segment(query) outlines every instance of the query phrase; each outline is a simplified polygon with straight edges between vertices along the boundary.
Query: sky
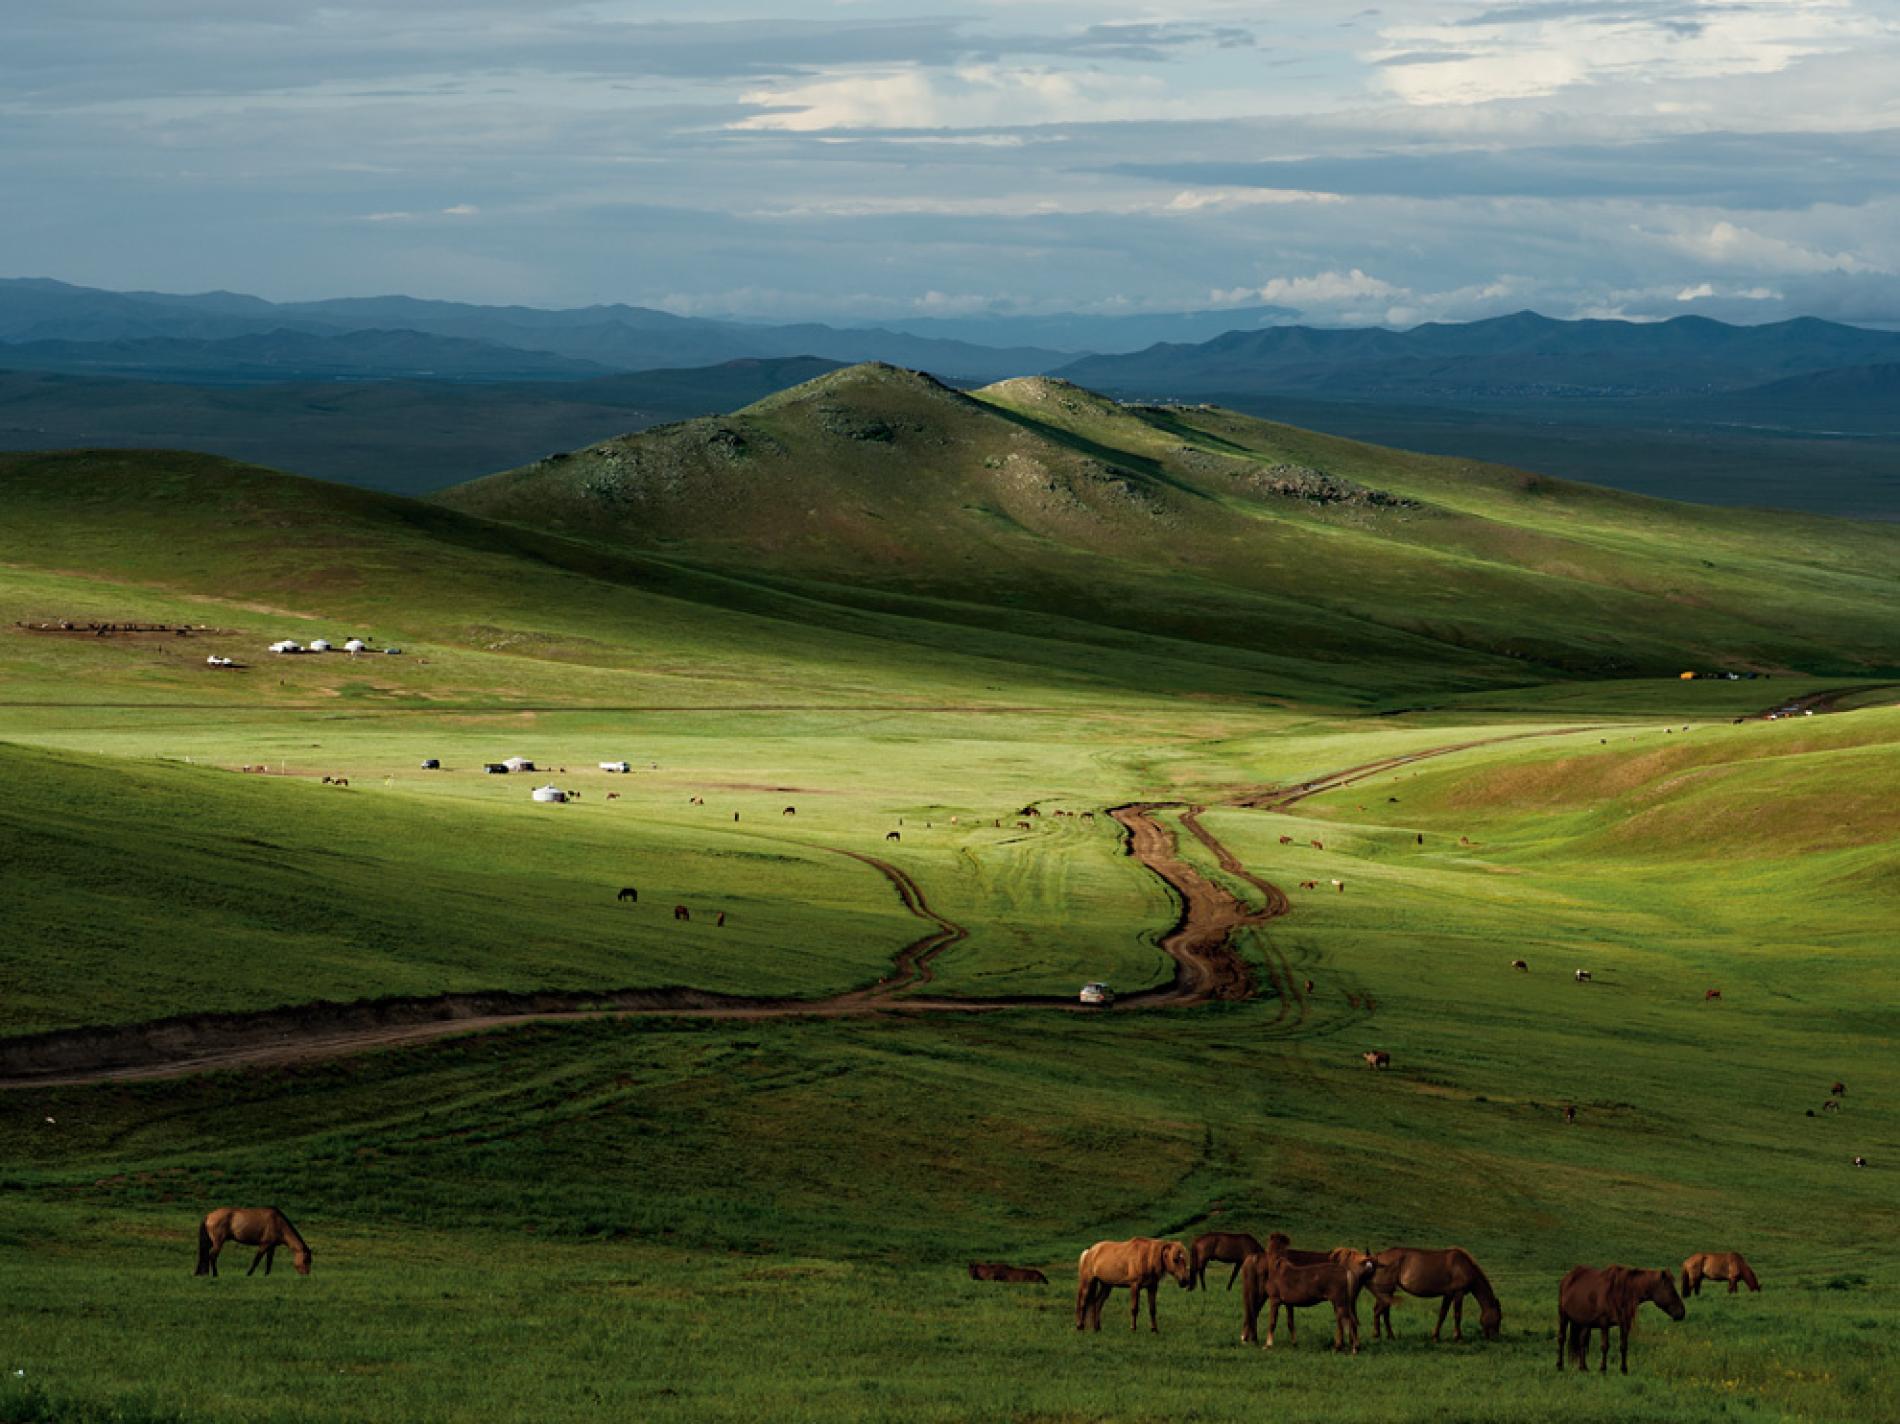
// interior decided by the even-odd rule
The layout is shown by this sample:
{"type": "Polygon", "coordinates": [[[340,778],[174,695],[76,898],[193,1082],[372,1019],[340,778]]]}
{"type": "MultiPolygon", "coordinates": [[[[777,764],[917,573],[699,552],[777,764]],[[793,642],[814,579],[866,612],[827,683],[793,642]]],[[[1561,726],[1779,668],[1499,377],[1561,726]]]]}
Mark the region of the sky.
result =
{"type": "Polygon", "coordinates": [[[0,273],[124,289],[249,291],[275,300],[387,293],[542,306],[624,301],[695,315],[846,321],[1060,311],[1117,313],[1274,304],[1317,324],[1412,324],[1535,309],[1553,316],[1900,319],[1900,0],[1195,0],[939,0],[697,0],[691,5],[612,0],[11,0],[0,58],[0,273]]]}

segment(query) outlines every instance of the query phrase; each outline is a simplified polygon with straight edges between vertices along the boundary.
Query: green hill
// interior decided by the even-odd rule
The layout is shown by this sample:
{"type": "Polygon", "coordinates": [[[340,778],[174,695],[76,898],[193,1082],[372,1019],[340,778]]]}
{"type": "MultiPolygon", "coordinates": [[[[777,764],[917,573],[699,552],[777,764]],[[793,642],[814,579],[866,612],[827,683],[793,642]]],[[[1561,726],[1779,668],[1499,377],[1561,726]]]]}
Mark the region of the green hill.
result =
{"type": "Polygon", "coordinates": [[[1010,381],[965,395],[914,372],[864,365],[830,374],[729,415],[649,430],[462,486],[436,497],[449,507],[797,586],[814,581],[938,598],[1032,607],[1094,624],[1294,657],[1335,675],[1342,662],[1373,669],[1386,688],[1458,670],[1474,680],[1661,674],[1697,666],[1840,671],[1886,669],[1899,657],[1892,616],[1900,530],[1673,504],[1461,461],[1380,449],[1202,407],[1127,407],[1047,377],[1010,381]]]}

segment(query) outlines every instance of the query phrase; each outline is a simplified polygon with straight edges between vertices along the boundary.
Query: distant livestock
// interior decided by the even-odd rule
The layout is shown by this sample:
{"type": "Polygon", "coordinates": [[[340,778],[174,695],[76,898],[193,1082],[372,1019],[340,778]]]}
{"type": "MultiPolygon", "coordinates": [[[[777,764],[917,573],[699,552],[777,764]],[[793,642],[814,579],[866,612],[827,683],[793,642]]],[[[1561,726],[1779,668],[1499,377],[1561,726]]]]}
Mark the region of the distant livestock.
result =
{"type": "Polygon", "coordinates": [[[1527,961],[1520,959],[1515,959],[1511,961],[1511,967],[1515,970],[1522,972],[1528,972],[1528,966],[1527,961]]]}
{"type": "Polygon", "coordinates": [[[896,831],[891,831],[886,833],[884,838],[887,843],[901,841],[901,834],[896,831]]]}
{"type": "Polygon", "coordinates": [[[1313,840],[1309,843],[1313,849],[1322,851],[1324,850],[1324,846],[1322,842],[1318,840],[1313,840]]]}
{"type": "Polygon", "coordinates": [[[1390,1068],[1390,1053],[1383,1051],[1366,1051],[1361,1056],[1368,1067],[1377,1070],[1390,1068]]]}
{"type": "Polygon", "coordinates": [[[1844,1096],[1846,1089],[1845,1085],[1843,1081],[1836,1081],[1830,1089],[1830,1093],[1836,1096],[1844,1096]]]}
{"type": "Polygon", "coordinates": [[[780,814],[784,817],[793,817],[797,815],[796,807],[792,806],[786,806],[780,814]]]}
{"type": "Polygon", "coordinates": [[[690,921],[691,917],[690,910],[683,905],[676,905],[673,909],[673,917],[675,921],[690,921]]]}
{"type": "Polygon", "coordinates": [[[716,927],[724,927],[727,916],[727,912],[721,911],[716,913],[715,923],[716,927]]]}
{"type": "Polygon", "coordinates": [[[617,902],[638,902],[638,890],[633,887],[623,887],[618,891],[617,902]]]}
{"type": "Polygon", "coordinates": [[[1286,846],[1293,844],[1293,836],[1283,834],[1279,838],[1279,845],[1286,846]]]}
{"type": "Polygon", "coordinates": [[[257,1252],[246,1275],[253,1274],[262,1262],[266,1275],[270,1274],[275,1252],[281,1246],[288,1246],[292,1251],[294,1267],[299,1274],[309,1275],[313,1252],[281,1211],[274,1207],[245,1209],[222,1207],[209,1212],[201,1221],[199,1229],[196,1275],[216,1277],[218,1256],[227,1242],[256,1247],[257,1252]]]}
{"type": "Polygon", "coordinates": [[[1704,1252],[1690,1256],[1682,1264],[1680,1289],[1682,1296],[1699,1295],[1703,1281],[1727,1281],[1729,1294],[1735,1294],[1740,1286],[1746,1285],[1752,1294],[1761,1291],[1759,1279],[1743,1256],[1735,1252],[1704,1252]]]}
{"type": "Polygon", "coordinates": [[[1705,990],[1705,1001],[1718,1000],[1722,999],[1722,993],[1720,989],[1711,987],[1705,990]]]}
{"type": "Polygon", "coordinates": [[[1579,969],[1575,971],[1575,979],[1577,983],[1584,983],[1591,982],[1592,976],[1590,970],[1579,969]]]}

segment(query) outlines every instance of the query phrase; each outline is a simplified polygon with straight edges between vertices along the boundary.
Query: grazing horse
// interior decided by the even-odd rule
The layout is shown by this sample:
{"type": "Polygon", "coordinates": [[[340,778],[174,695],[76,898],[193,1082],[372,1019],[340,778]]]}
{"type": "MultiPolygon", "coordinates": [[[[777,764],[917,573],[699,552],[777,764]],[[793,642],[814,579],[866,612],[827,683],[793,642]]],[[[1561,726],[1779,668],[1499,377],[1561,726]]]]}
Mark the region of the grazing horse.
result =
{"type": "Polygon", "coordinates": [[[1415,844],[1422,847],[1424,839],[1422,833],[1417,833],[1415,836],[1415,844]]]}
{"type": "Polygon", "coordinates": [[[1010,1283],[1048,1284],[1048,1277],[1038,1269],[1013,1266],[1003,1263],[987,1263],[971,1262],[968,1266],[969,1276],[971,1280],[1010,1283]]]}
{"type": "Polygon", "coordinates": [[[1564,1112],[1565,1120],[1567,1124],[1572,1125],[1576,1122],[1577,1116],[1577,1109],[1574,1104],[1566,1105],[1564,1112]]]}
{"type": "Polygon", "coordinates": [[[1031,831],[1033,828],[1028,821],[1017,821],[1016,828],[1022,831],[1031,831]]]}
{"type": "Polygon", "coordinates": [[[1393,1247],[1376,1255],[1377,1268],[1369,1285],[1375,1299],[1373,1318],[1375,1340],[1379,1338],[1382,1322],[1386,1338],[1395,1338],[1389,1314],[1399,1290],[1422,1298],[1439,1297],[1442,1304],[1430,1338],[1437,1343],[1448,1310],[1454,1319],[1454,1340],[1462,1340],[1462,1304],[1467,1293],[1474,1296],[1480,1306],[1480,1325],[1485,1339],[1496,1340],[1500,1333],[1502,1308],[1485,1274],[1472,1257],[1461,1248],[1435,1249],[1393,1247]]]}
{"type": "Polygon", "coordinates": [[[683,905],[676,904],[673,910],[673,917],[675,921],[690,921],[691,915],[690,910],[683,905]]]}
{"type": "Polygon", "coordinates": [[[1190,1288],[1205,1288],[1205,1272],[1209,1263],[1217,1261],[1234,1265],[1226,1288],[1231,1289],[1247,1257],[1265,1250],[1258,1238],[1246,1233],[1210,1232],[1196,1237],[1189,1247],[1190,1263],[1190,1288]]]}
{"type": "Polygon", "coordinates": [[[1362,1058],[1370,1068],[1375,1070],[1389,1068],[1390,1062],[1390,1056],[1388,1052],[1382,1051],[1368,1051],[1361,1054],[1362,1058]]]}
{"type": "Polygon", "coordinates": [[[1587,1353],[1590,1331],[1600,1327],[1603,1333],[1600,1372],[1607,1372],[1610,1326],[1615,1325],[1620,1332],[1621,1372],[1627,1374],[1627,1348],[1630,1329],[1641,1304],[1648,1300],[1678,1322],[1687,1314],[1673,1276],[1667,1270],[1643,1270],[1620,1266],[1597,1268],[1578,1266],[1571,1269],[1560,1282],[1557,1369],[1564,1370],[1566,1349],[1578,1370],[1587,1373],[1587,1353]]]}
{"type": "Polygon", "coordinates": [[[1830,1089],[1830,1093],[1835,1096],[1844,1096],[1846,1089],[1845,1085],[1843,1081],[1836,1081],[1830,1089]]]}
{"type": "MultiPolygon", "coordinates": [[[[1092,811],[1081,813],[1080,819],[1083,821],[1093,823],[1096,818],[1092,811]]],[[[952,817],[953,824],[956,818],[952,817]]]]}
{"type": "Polygon", "coordinates": [[[1705,1001],[1714,1000],[1719,1000],[1723,997],[1720,988],[1710,988],[1705,991],[1705,1001]]]}
{"type": "Polygon", "coordinates": [[[1291,845],[1293,841],[1293,836],[1283,834],[1279,838],[1279,845],[1284,846],[1291,845]]]}
{"type": "Polygon", "coordinates": [[[260,1261],[270,1275],[276,1248],[286,1245],[292,1250],[294,1267],[299,1274],[309,1275],[313,1253],[304,1240],[278,1208],[243,1208],[221,1207],[211,1211],[202,1219],[199,1229],[196,1275],[217,1276],[217,1257],[228,1240],[258,1248],[247,1274],[254,1274],[260,1261]]]}
{"type": "Polygon", "coordinates": [[[1823,1103],[1822,1107],[1823,1111],[1839,1111],[1842,1105],[1838,1100],[1830,1098],[1823,1103]]]}
{"type": "Polygon", "coordinates": [[[1692,1255],[1683,1262],[1680,1287],[1682,1296],[1699,1295],[1703,1280],[1728,1281],[1728,1293],[1735,1294],[1740,1285],[1746,1284],[1752,1294],[1761,1288],[1758,1278],[1743,1256],[1736,1252],[1711,1252],[1692,1255]]]}
{"type": "Polygon", "coordinates": [[[797,814],[795,806],[786,806],[780,814],[784,817],[793,817],[797,814]]]}
{"type": "Polygon", "coordinates": [[[1592,976],[1590,971],[1582,969],[1575,970],[1575,980],[1578,984],[1591,982],[1592,976]]]}
{"type": "Polygon", "coordinates": [[[617,792],[606,792],[605,799],[610,802],[620,800],[621,794],[617,792]]]}
{"type": "Polygon", "coordinates": [[[887,832],[884,838],[886,842],[901,842],[901,836],[899,832],[895,831],[887,832]]]}
{"type": "Polygon", "coordinates": [[[1190,1286],[1190,1264],[1187,1249],[1178,1241],[1139,1237],[1123,1241],[1102,1240],[1079,1254],[1075,1329],[1100,1331],[1102,1306],[1115,1287],[1127,1287],[1131,1300],[1131,1330],[1138,1330],[1141,1292],[1147,1290],[1151,1331],[1157,1334],[1156,1297],[1161,1277],[1170,1274],[1183,1289],[1190,1286]]]}
{"type": "Polygon", "coordinates": [[[1511,963],[1511,967],[1515,970],[1524,972],[1528,972],[1528,966],[1527,961],[1520,959],[1514,959],[1511,963]]]}
{"type": "Polygon", "coordinates": [[[1318,840],[1312,840],[1310,843],[1312,848],[1316,850],[1324,851],[1324,846],[1322,842],[1318,840]]]}
{"type": "Polygon", "coordinates": [[[1280,1309],[1287,1309],[1289,1343],[1297,1345],[1293,1308],[1329,1302],[1335,1309],[1334,1350],[1345,1348],[1349,1334],[1352,1354],[1358,1354],[1359,1330],[1355,1304],[1360,1290],[1371,1280],[1377,1264],[1369,1254],[1344,1246],[1327,1253],[1293,1252],[1284,1233],[1273,1233],[1266,1251],[1248,1259],[1242,1271],[1244,1317],[1242,1343],[1259,1342],[1258,1317],[1262,1302],[1268,1305],[1268,1323],[1263,1348],[1272,1348],[1280,1309]]]}
{"type": "Polygon", "coordinates": [[[1314,990],[1315,986],[1315,982],[1311,977],[1304,979],[1304,993],[1311,994],[1314,990]]]}
{"type": "Polygon", "coordinates": [[[638,890],[633,887],[623,887],[618,891],[617,902],[638,902],[638,890]]]}
{"type": "Polygon", "coordinates": [[[1334,878],[1330,882],[1336,889],[1339,893],[1343,894],[1345,887],[1345,881],[1334,878]]]}
{"type": "Polygon", "coordinates": [[[725,927],[727,912],[721,911],[716,914],[715,923],[716,927],[725,927]]]}
{"type": "Polygon", "coordinates": [[[330,784],[340,787],[348,788],[350,784],[349,779],[342,777],[336,777],[330,784]]]}
{"type": "Polygon", "coordinates": [[[1316,890],[1319,882],[1312,880],[1300,882],[1299,888],[1303,890],[1316,890]]]}

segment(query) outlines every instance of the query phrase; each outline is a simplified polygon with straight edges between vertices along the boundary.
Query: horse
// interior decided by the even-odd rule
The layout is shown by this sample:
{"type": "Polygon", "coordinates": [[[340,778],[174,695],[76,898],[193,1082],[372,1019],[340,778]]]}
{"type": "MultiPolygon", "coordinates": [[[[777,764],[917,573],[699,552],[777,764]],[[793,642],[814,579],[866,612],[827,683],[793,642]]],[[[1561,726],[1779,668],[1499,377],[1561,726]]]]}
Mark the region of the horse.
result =
{"type": "Polygon", "coordinates": [[[1361,1054],[1363,1060],[1369,1067],[1375,1070],[1389,1068],[1390,1062],[1389,1052],[1381,1051],[1368,1051],[1361,1054]]]}
{"type": "MultiPolygon", "coordinates": [[[[1080,819],[1085,822],[1093,823],[1096,819],[1095,814],[1091,811],[1081,813],[1080,819]]],[[[952,819],[954,824],[955,819],[954,816],[952,819]]]]}
{"type": "Polygon", "coordinates": [[[721,911],[716,914],[715,923],[716,927],[724,927],[726,920],[726,916],[727,912],[721,911]]]}
{"type": "Polygon", "coordinates": [[[1027,832],[1033,829],[1029,822],[1025,821],[1019,821],[1015,824],[1017,829],[1027,832]]]}
{"type": "Polygon", "coordinates": [[[1564,1115],[1566,1123],[1572,1125],[1576,1122],[1577,1116],[1577,1110],[1574,1104],[1565,1106],[1564,1115]]]}
{"type": "Polygon", "coordinates": [[[1299,888],[1303,890],[1316,890],[1318,882],[1311,880],[1299,882],[1299,888]]]}
{"type": "Polygon", "coordinates": [[[1336,889],[1339,893],[1343,894],[1345,887],[1345,881],[1334,878],[1330,882],[1336,889]]]}
{"type": "Polygon", "coordinates": [[[1830,1094],[1834,1096],[1844,1096],[1846,1089],[1845,1085],[1843,1081],[1836,1081],[1830,1089],[1830,1094]]]}
{"type": "Polygon", "coordinates": [[[312,1252],[308,1245],[278,1208],[243,1208],[221,1207],[211,1211],[202,1219],[199,1227],[196,1275],[218,1276],[217,1257],[228,1241],[258,1248],[246,1276],[255,1272],[260,1261],[264,1266],[266,1275],[270,1275],[276,1248],[286,1245],[291,1249],[296,1272],[308,1276],[311,1268],[312,1252]]]}
{"type": "Polygon", "coordinates": [[[1284,1233],[1273,1233],[1266,1251],[1248,1259],[1243,1268],[1243,1343],[1257,1343],[1259,1306],[1268,1304],[1268,1324],[1263,1348],[1272,1348],[1280,1309],[1287,1309],[1289,1344],[1297,1345],[1293,1308],[1330,1302],[1335,1310],[1334,1350],[1344,1348],[1349,1334],[1352,1354],[1358,1354],[1359,1328],[1355,1305],[1360,1290],[1370,1280],[1377,1265],[1371,1255],[1345,1246],[1326,1253],[1293,1252],[1284,1233]]]}
{"type": "Polygon", "coordinates": [[[691,915],[690,911],[687,906],[676,904],[673,910],[673,917],[675,921],[690,921],[691,915]]]}
{"type": "Polygon", "coordinates": [[[1601,1328],[1603,1336],[1600,1372],[1607,1372],[1610,1327],[1615,1324],[1620,1333],[1621,1373],[1627,1374],[1627,1348],[1630,1329],[1641,1304],[1647,1301],[1661,1308],[1673,1321],[1681,1321],[1687,1313],[1673,1277],[1667,1270],[1644,1270],[1621,1266],[1598,1268],[1575,1266],[1562,1278],[1559,1290],[1557,1369],[1564,1370],[1566,1349],[1578,1370],[1587,1373],[1587,1351],[1591,1329],[1601,1328]]]}
{"type": "Polygon", "coordinates": [[[884,838],[887,843],[901,841],[901,834],[896,831],[891,831],[886,833],[884,838]]]}
{"type": "Polygon", "coordinates": [[[1518,971],[1524,972],[1528,972],[1528,966],[1527,961],[1520,959],[1515,959],[1511,961],[1511,968],[1518,971]]]}
{"type": "Polygon", "coordinates": [[[1140,1237],[1122,1241],[1102,1240],[1079,1254],[1075,1329],[1100,1331],[1102,1306],[1115,1287],[1127,1287],[1131,1301],[1131,1330],[1138,1330],[1141,1292],[1147,1290],[1151,1331],[1157,1334],[1156,1297],[1160,1280],[1168,1274],[1185,1290],[1190,1284],[1190,1262],[1186,1248],[1179,1241],[1140,1237]]]}
{"type": "Polygon", "coordinates": [[[1284,846],[1292,845],[1293,837],[1289,835],[1281,835],[1279,838],[1279,845],[1284,846]]]}
{"type": "Polygon", "coordinates": [[[1304,979],[1304,992],[1309,995],[1315,990],[1315,982],[1311,977],[1304,979]]]}
{"type": "Polygon", "coordinates": [[[623,887],[618,891],[617,902],[632,902],[637,903],[638,899],[637,887],[623,887]]]}
{"type": "Polygon", "coordinates": [[[1314,850],[1324,851],[1324,844],[1318,840],[1313,840],[1309,843],[1314,850]]]}
{"type": "Polygon", "coordinates": [[[1009,1283],[1036,1284],[1048,1284],[1048,1277],[1038,1269],[1013,1266],[1003,1263],[987,1263],[971,1262],[968,1266],[969,1276],[971,1280],[1009,1283]]]}
{"type": "Polygon", "coordinates": [[[1430,1338],[1437,1343],[1448,1310],[1454,1320],[1454,1340],[1462,1340],[1462,1304],[1467,1293],[1475,1297],[1480,1307],[1480,1325],[1485,1339],[1496,1340],[1500,1332],[1502,1313],[1499,1301],[1482,1269],[1463,1248],[1431,1249],[1391,1247],[1374,1257],[1378,1265],[1370,1284],[1375,1300],[1373,1319],[1375,1341],[1379,1338],[1382,1322],[1386,1339],[1395,1338],[1389,1314],[1398,1291],[1423,1298],[1440,1297],[1440,1310],[1430,1338]]]}
{"type": "Polygon", "coordinates": [[[1247,1257],[1261,1252],[1265,1249],[1256,1237],[1246,1233],[1210,1232],[1197,1236],[1190,1245],[1190,1288],[1205,1288],[1205,1271],[1210,1262],[1232,1263],[1233,1267],[1226,1289],[1231,1289],[1247,1257]]]}
{"type": "Polygon", "coordinates": [[[1728,1281],[1728,1293],[1735,1294],[1740,1285],[1746,1284],[1752,1294],[1761,1289],[1758,1278],[1743,1256],[1736,1252],[1710,1252],[1693,1254],[1682,1263],[1680,1291],[1683,1296],[1699,1295],[1703,1281],[1728,1281]]]}
{"type": "Polygon", "coordinates": [[[1418,846],[1422,846],[1424,841],[1423,833],[1417,833],[1415,836],[1415,844],[1418,846]]]}
{"type": "Polygon", "coordinates": [[[606,792],[605,799],[610,802],[621,799],[621,794],[617,792],[606,792]]]}
{"type": "Polygon", "coordinates": [[[1581,969],[1575,970],[1575,980],[1578,984],[1591,982],[1592,976],[1589,970],[1581,969]]]}
{"type": "Polygon", "coordinates": [[[349,779],[342,777],[338,777],[333,780],[331,784],[339,787],[348,788],[350,784],[349,779]]]}
{"type": "Polygon", "coordinates": [[[1705,990],[1705,1001],[1719,1000],[1723,997],[1720,988],[1709,988],[1705,990]]]}
{"type": "Polygon", "coordinates": [[[782,817],[795,817],[797,813],[795,806],[786,806],[781,813],[782,817]]]}

